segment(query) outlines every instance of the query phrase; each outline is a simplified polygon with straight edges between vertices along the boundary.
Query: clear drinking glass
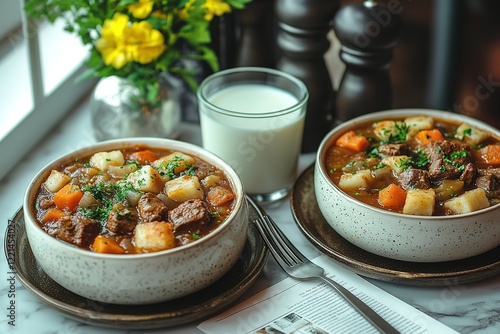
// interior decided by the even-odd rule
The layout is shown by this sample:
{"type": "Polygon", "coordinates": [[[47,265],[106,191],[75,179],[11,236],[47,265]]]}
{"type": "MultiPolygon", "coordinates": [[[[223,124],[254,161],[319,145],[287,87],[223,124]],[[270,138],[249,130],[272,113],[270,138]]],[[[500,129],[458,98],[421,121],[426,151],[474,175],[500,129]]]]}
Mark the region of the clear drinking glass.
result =
{"type": "Polygon", "coordinates": [[[199,103],[200,119],[203,147],[225,160],[237,171],[243,183],[246,193],[262,203],[278,200],[286,196],[291,189],[296,178],[298,159],[300,154],[305,115],[309,95],[305,84],[294,76],[274,69],[253,67],[239,67],[218,72],[206,78],[201,84],[197,93],[199,103]]]}

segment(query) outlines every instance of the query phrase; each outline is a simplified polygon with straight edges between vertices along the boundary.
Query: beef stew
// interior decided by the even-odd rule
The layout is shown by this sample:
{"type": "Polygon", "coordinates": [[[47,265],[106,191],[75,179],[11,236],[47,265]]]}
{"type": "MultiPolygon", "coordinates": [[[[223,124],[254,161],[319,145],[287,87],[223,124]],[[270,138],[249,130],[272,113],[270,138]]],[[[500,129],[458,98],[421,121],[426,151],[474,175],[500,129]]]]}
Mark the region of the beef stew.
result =
{"type": "Polygon", "coordinates": [[[45,232],[52,236],[81,248],[96,252],[122,254],[153,252],[172,248],[193,242],[207,235],[225,221],[232,211],[236,201],[234,192],[228,179],[223,171],[198,157],[181,152],[144,146],[134,146],[125,149],[96,153],[78,160],[69,162],[54,170],[42,184],[38,193],[34,210],[39,224],[45,232]]]}
{"type": "Polygon", "coordinates": [[[413,116],[402,119],[390,119],[362,124],[355,129],[342,134],[329,148],[324,163],[327,171],[332,182],[349,195],[371,206],[400,213],[415,215],[439,216],[461,214],[475,211],[500,203],[500,139],[488,132],[468,124],[425,116],[413,116]]]}

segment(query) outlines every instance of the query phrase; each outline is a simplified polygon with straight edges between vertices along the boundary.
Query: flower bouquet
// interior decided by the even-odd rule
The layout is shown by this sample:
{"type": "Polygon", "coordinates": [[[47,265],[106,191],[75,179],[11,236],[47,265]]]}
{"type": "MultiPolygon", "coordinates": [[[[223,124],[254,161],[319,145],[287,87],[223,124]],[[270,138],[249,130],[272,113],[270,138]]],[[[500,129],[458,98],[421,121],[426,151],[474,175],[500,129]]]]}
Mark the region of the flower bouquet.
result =
{"type": "Polygon", "coordinates": [[[155,107],[159,102],[159,74],[167,72],[179,75],[193,89],[197,88],[196,73],[184,66],[182,60],[188,59],[206,62],[214,72],[219,70],[218,58],[211,48],[210,23],[215,16],[220,16],[230,12],[234,9],[242,9],[250,0],[25,0],[24,9],[28,16],[35,19],[44,18],[53,23],[56,19],[65,19],[65,29],[78,35],[84,45],[89,45],[90,55],[87,62],[89,68],[81,78],[117,76],[126,79],[130,85],[134,86],[137,93],[134,99],[138,106],[155,107]]]}

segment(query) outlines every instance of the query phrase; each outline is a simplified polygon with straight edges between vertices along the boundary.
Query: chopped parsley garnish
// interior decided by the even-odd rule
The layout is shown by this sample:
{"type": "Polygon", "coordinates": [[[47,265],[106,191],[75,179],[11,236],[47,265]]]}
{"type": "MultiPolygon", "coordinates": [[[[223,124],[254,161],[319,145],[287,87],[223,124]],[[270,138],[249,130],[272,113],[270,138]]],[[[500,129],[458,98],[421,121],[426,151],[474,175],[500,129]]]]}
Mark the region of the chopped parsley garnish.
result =
{"type": "Polygon", "coordinates": [[[388,129],[384,130],[383,134],[385,135],[389,135],[389,136],[386,142],[384,141],[381,143],[397,143],[406,142],[407,137],[409,132],[410,126],[408,125],[404,122],[398,121],[394,121],[394,129],[388,129]],[[396,131],[393,130],[395,129],[396,131]]]}
{"type": "Polygon", "coordinates": [[[468,157],[468,153],[465,151],[457,151],[453,152],[448,155],[444,155],[443,157],[443,161],[451,165],[456,168],[460,171],[463,171],[465,168],[465,166],[455,161],[457,159],[463,159],[468,157]]]}
{"type": "Polygon", "coordinates": [[[125,165],[136,165],[137,169],[139,169],[141,165],[135,160],[127,160],[125,163],[125,165]]]}
{"type": "Polygon", "coordinates": [[[467,158],[467,156],[468,156],[466,151],[454,151],[456,152],[452,152],[449,156],[450,159],[456,159],[463,158],[467,158]]]}
{"type": "Polygon", "coordinates": [[[410,157],[406,159],[401,158],[400,160],[399,158],[399,162],[394,162],[395,166],[399,168],[401,168],[406,171],[407,170],[412,168],[413,166],[413,159],[410,157]]]}
{"type": "Polygon", "coordinates": [[[400,159],[399,162],[395,162],[395,166],[399,168],[401,168],[405,171],[412,168],[423,169],[430,163],[430,160],[426,153],[422,150],[420,149],[415,153],[417,153],[415,157],[409,157],[406,159],[400,159]]]}
{"type": "Polygon", "coordinates": [[[368,156],[374,158],[380,158],[380,152],[378,147],[375,147],[373,148],[367,152],[368,156]]]}
{"type": "Polygon", "coordinates": [[[430,160],[427,154],[422,149],[418,149],[417,152],[416,161],[414,161],[414,166],[420,169],[424,169],[430,162],[430,160]]]}
{"type": "Polygon", "coordinates": [[[100,204],[99,206],[84,208],[80,208],[79,211],[85,216],[93,219],[103,224],[105,224],[111,211],[116,203],[124,202],[127,199],[129,191],[141,193],[134,188],[130,182],[108,183],[100,182],[93,185],[88,185],[82,188],[82,190],[91,193],[93,196],[100,204]]]}
{"type": "Polygon", "coordinates": [[[175,156],[172,161],[165,164],[161,164],[157,169],[162,177],[168,177],[169,179],[173,179],[184,175],[195,176],[195,167],[192,165],[185,162],[183,158],[179,156],[175,156]],[[175,172],[175,169],[181,166],[179,162],[183,162],[186,167],[178,176],[175,172]]]}

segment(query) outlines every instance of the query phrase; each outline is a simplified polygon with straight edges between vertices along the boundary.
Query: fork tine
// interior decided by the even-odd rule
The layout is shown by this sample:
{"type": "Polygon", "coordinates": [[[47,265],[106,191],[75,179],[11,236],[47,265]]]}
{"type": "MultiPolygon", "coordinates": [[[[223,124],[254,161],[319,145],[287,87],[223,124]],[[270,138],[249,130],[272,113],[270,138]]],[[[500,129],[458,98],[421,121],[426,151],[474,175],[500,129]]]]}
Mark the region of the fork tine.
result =
{"type": "Polygon", "coordinates": [[[253,222],[256,226],[264,240],[269,246],[269,249],[275,259],[282,268],[286,271],[286,267],[290,265],[285,256],[283,256],[281,247],[274,239],[271,235],[270,231],[266,228],[266,224],[264,223],[262,218],[256,218],[253,222]]]}
{"type": "Polygon", "coordinates": [[[275,257],[278,256],[283,260],[286,265],[293,266],[299,263],[308,261],[308,259],[295,248],[284,234],[277,226],[275,222],[267,215],[262,207],[250,197],[247,194],[247,200],[257,211],[260,217],[254,221],[261,233],[266,235],[268,240],[280,254],[273,254],[275,257]]]}
{"type": "Polygon", "coordinates": [[[278,228],[276,224],[269,216],[265,216],[264,219],[270,231],[271,231],[271,235],[282,243],[285,254],[296,263],[305,262],[309,260],[301,253],[295,247],[284,234],[281,229],[278,228]]]}
{"type": "Polygon", "coordinates": [[[277,261],[280,265],[291,266],[297,264],[296,258],[292,257],[286,247],[280,239],[271,231],[267,221],[266,221],[265,217],[262,217],[254,220],[254,224],[256,224],[259,231],[263,234],[264,238],[268,240],[270,244],[270,249],[273,255],[277,261]]]}

